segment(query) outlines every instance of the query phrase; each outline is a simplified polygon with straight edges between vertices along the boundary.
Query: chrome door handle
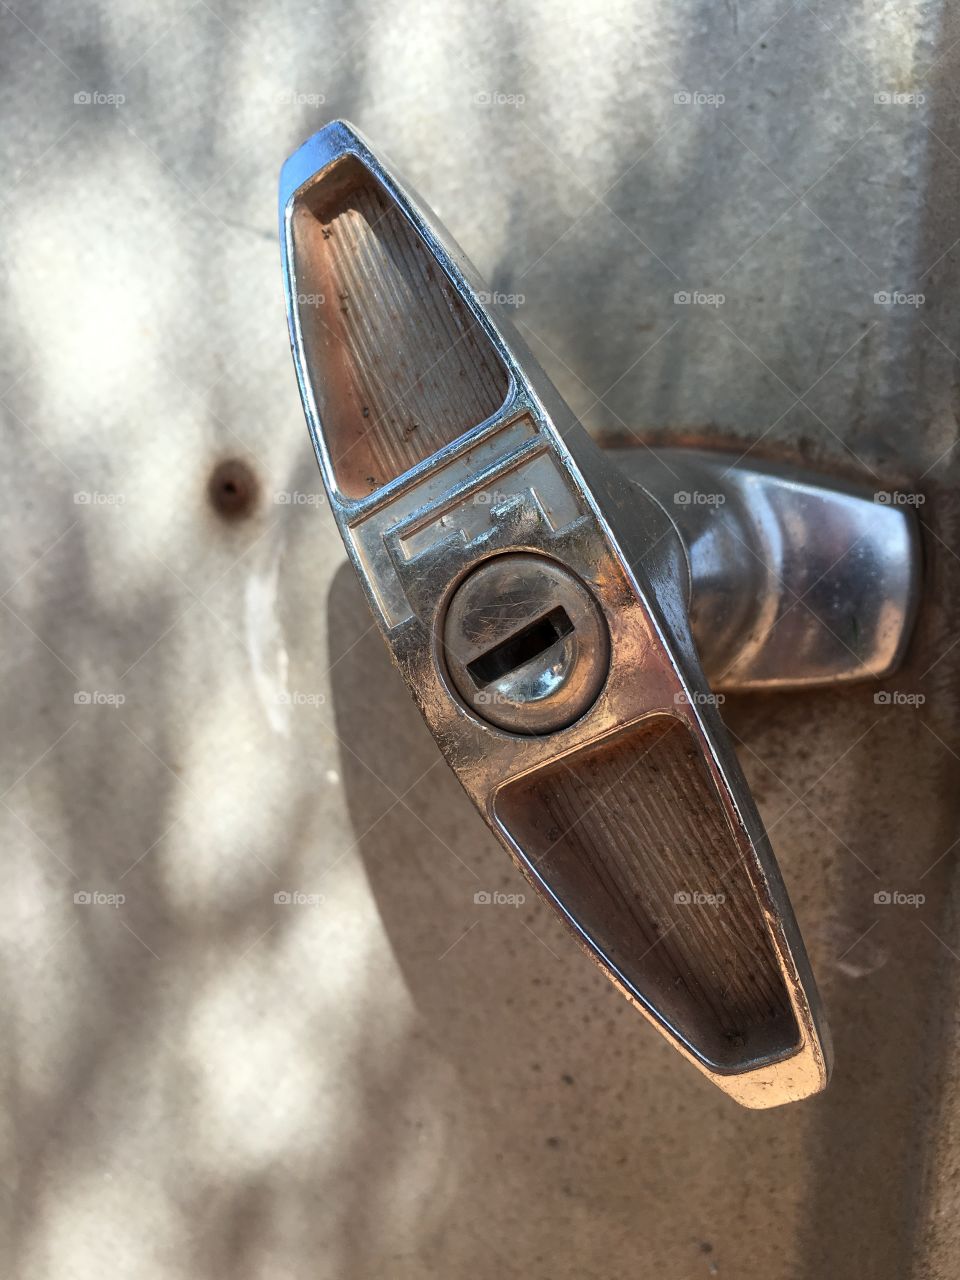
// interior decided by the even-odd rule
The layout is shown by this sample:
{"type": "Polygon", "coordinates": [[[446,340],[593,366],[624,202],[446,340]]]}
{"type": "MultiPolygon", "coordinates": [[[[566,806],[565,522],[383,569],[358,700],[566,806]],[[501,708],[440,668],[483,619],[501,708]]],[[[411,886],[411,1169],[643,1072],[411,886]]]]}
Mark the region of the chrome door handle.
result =
{"type": "Polygon", "coordinates": [[[913,617],[917,577],[916,536],[906,511],[712,456],[675,451],[604,454],[587,436],[456,246],[357,131],[336,121],[305,143],[284,165],[280,194],[281,242],[292,348],[303,404],[333,513],[392,655],[449,764],[514,861],[621,992],[717,1086],[748,1107],[772,1107],[822,1090],[830,1071],[829,1040],[801,939],[764,830],[717,709],[710,682],[731,687],[818,683],[886,673],[900,658],[913,617]]]}

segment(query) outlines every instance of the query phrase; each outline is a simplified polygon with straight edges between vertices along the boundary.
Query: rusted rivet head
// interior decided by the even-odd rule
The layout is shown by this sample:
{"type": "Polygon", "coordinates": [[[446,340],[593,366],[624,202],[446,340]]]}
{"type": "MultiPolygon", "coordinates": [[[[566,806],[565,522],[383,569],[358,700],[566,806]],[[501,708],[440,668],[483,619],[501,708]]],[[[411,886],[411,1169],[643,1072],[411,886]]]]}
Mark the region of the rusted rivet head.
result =
{"type": "Polygon", "coordinates": [[[587,587],[563,566],[543,556],[527,553],[497,555],[479,566],[459,586],[450,600],[441,628],[442,656],[449,678],[465,704],[479,717],[514,733],[531,735],[554,732],[575,722],[593,705],[603,686],[609,666],[609,637],[603,614],[587,587]]]}

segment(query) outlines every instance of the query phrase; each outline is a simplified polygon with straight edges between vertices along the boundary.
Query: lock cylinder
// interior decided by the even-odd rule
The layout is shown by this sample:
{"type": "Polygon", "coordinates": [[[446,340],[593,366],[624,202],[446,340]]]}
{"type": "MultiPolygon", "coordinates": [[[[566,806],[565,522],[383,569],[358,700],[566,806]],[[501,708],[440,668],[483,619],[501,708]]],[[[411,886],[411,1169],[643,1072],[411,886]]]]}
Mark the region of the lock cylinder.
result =
{"type": "Polygon", "coordinates": [[[463,703],[481,719],[516,734],[544,734],[562,730],[581,718],[596,701],[608,673],[610,658],[609,635],[602,611],[588,588],[567,568],[544,556],[522,552],[494,556],[481,563],[456,588],[447,607],[441,631],[441,658],[451,682],[463,703]]]}

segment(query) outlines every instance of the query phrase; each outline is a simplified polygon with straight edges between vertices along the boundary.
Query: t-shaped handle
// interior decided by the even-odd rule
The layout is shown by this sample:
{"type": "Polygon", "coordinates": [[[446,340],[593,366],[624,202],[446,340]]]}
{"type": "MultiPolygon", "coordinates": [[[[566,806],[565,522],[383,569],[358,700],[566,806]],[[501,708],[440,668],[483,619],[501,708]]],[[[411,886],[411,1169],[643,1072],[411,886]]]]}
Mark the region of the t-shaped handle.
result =
{"type": "Polygon", "coordinates": [[[831,1054],[804,948],[764,830],[721,720],[694,641],[691,612],[712,673],[733,685],[820,681],[884,671],[899,658],[912,612],[915,542],[905,513],[699,457],[630,464],[636,484],[590,440],[457,247],[356,130],[336,121],[304,144],[283,167],[280,196],[281,236],[291,341],[302,400],[332,510],[392,655],[450,766],[520,869],[612,981],[685,1056],[727,1093],[749,1107],[768,1107],[816,1093],[827,1083],[831,1054]],[[843,548],[824,534],[817,543],[816,572],[796,569],[803,558],[796,513],[818,496],[842,517],[844,539],[862,531],[872,570],[857,626],[816,647],[816,625],[841,624],[849,599],[833,609],[843,548]],[[827,620],[792,591],[777,570],[794,575],[827,620]],[[724,501],[693,498],[700,491],[724,495],[724,501]]]}

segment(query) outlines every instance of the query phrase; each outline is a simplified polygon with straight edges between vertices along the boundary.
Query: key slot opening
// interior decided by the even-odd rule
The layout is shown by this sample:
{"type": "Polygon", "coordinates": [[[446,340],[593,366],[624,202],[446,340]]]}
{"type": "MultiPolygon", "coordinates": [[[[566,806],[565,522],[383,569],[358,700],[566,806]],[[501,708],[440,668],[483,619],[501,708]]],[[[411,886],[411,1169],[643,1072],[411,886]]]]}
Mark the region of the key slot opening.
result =
{"type": "Polygon", "coordinates": [[[548,613],[535,620],[468,664],[467,671],[479,689],[485,688],[504,676],[538,657],[559,641],[572,633],[575,628],[564,607],[558,606],[548,613]]]}

